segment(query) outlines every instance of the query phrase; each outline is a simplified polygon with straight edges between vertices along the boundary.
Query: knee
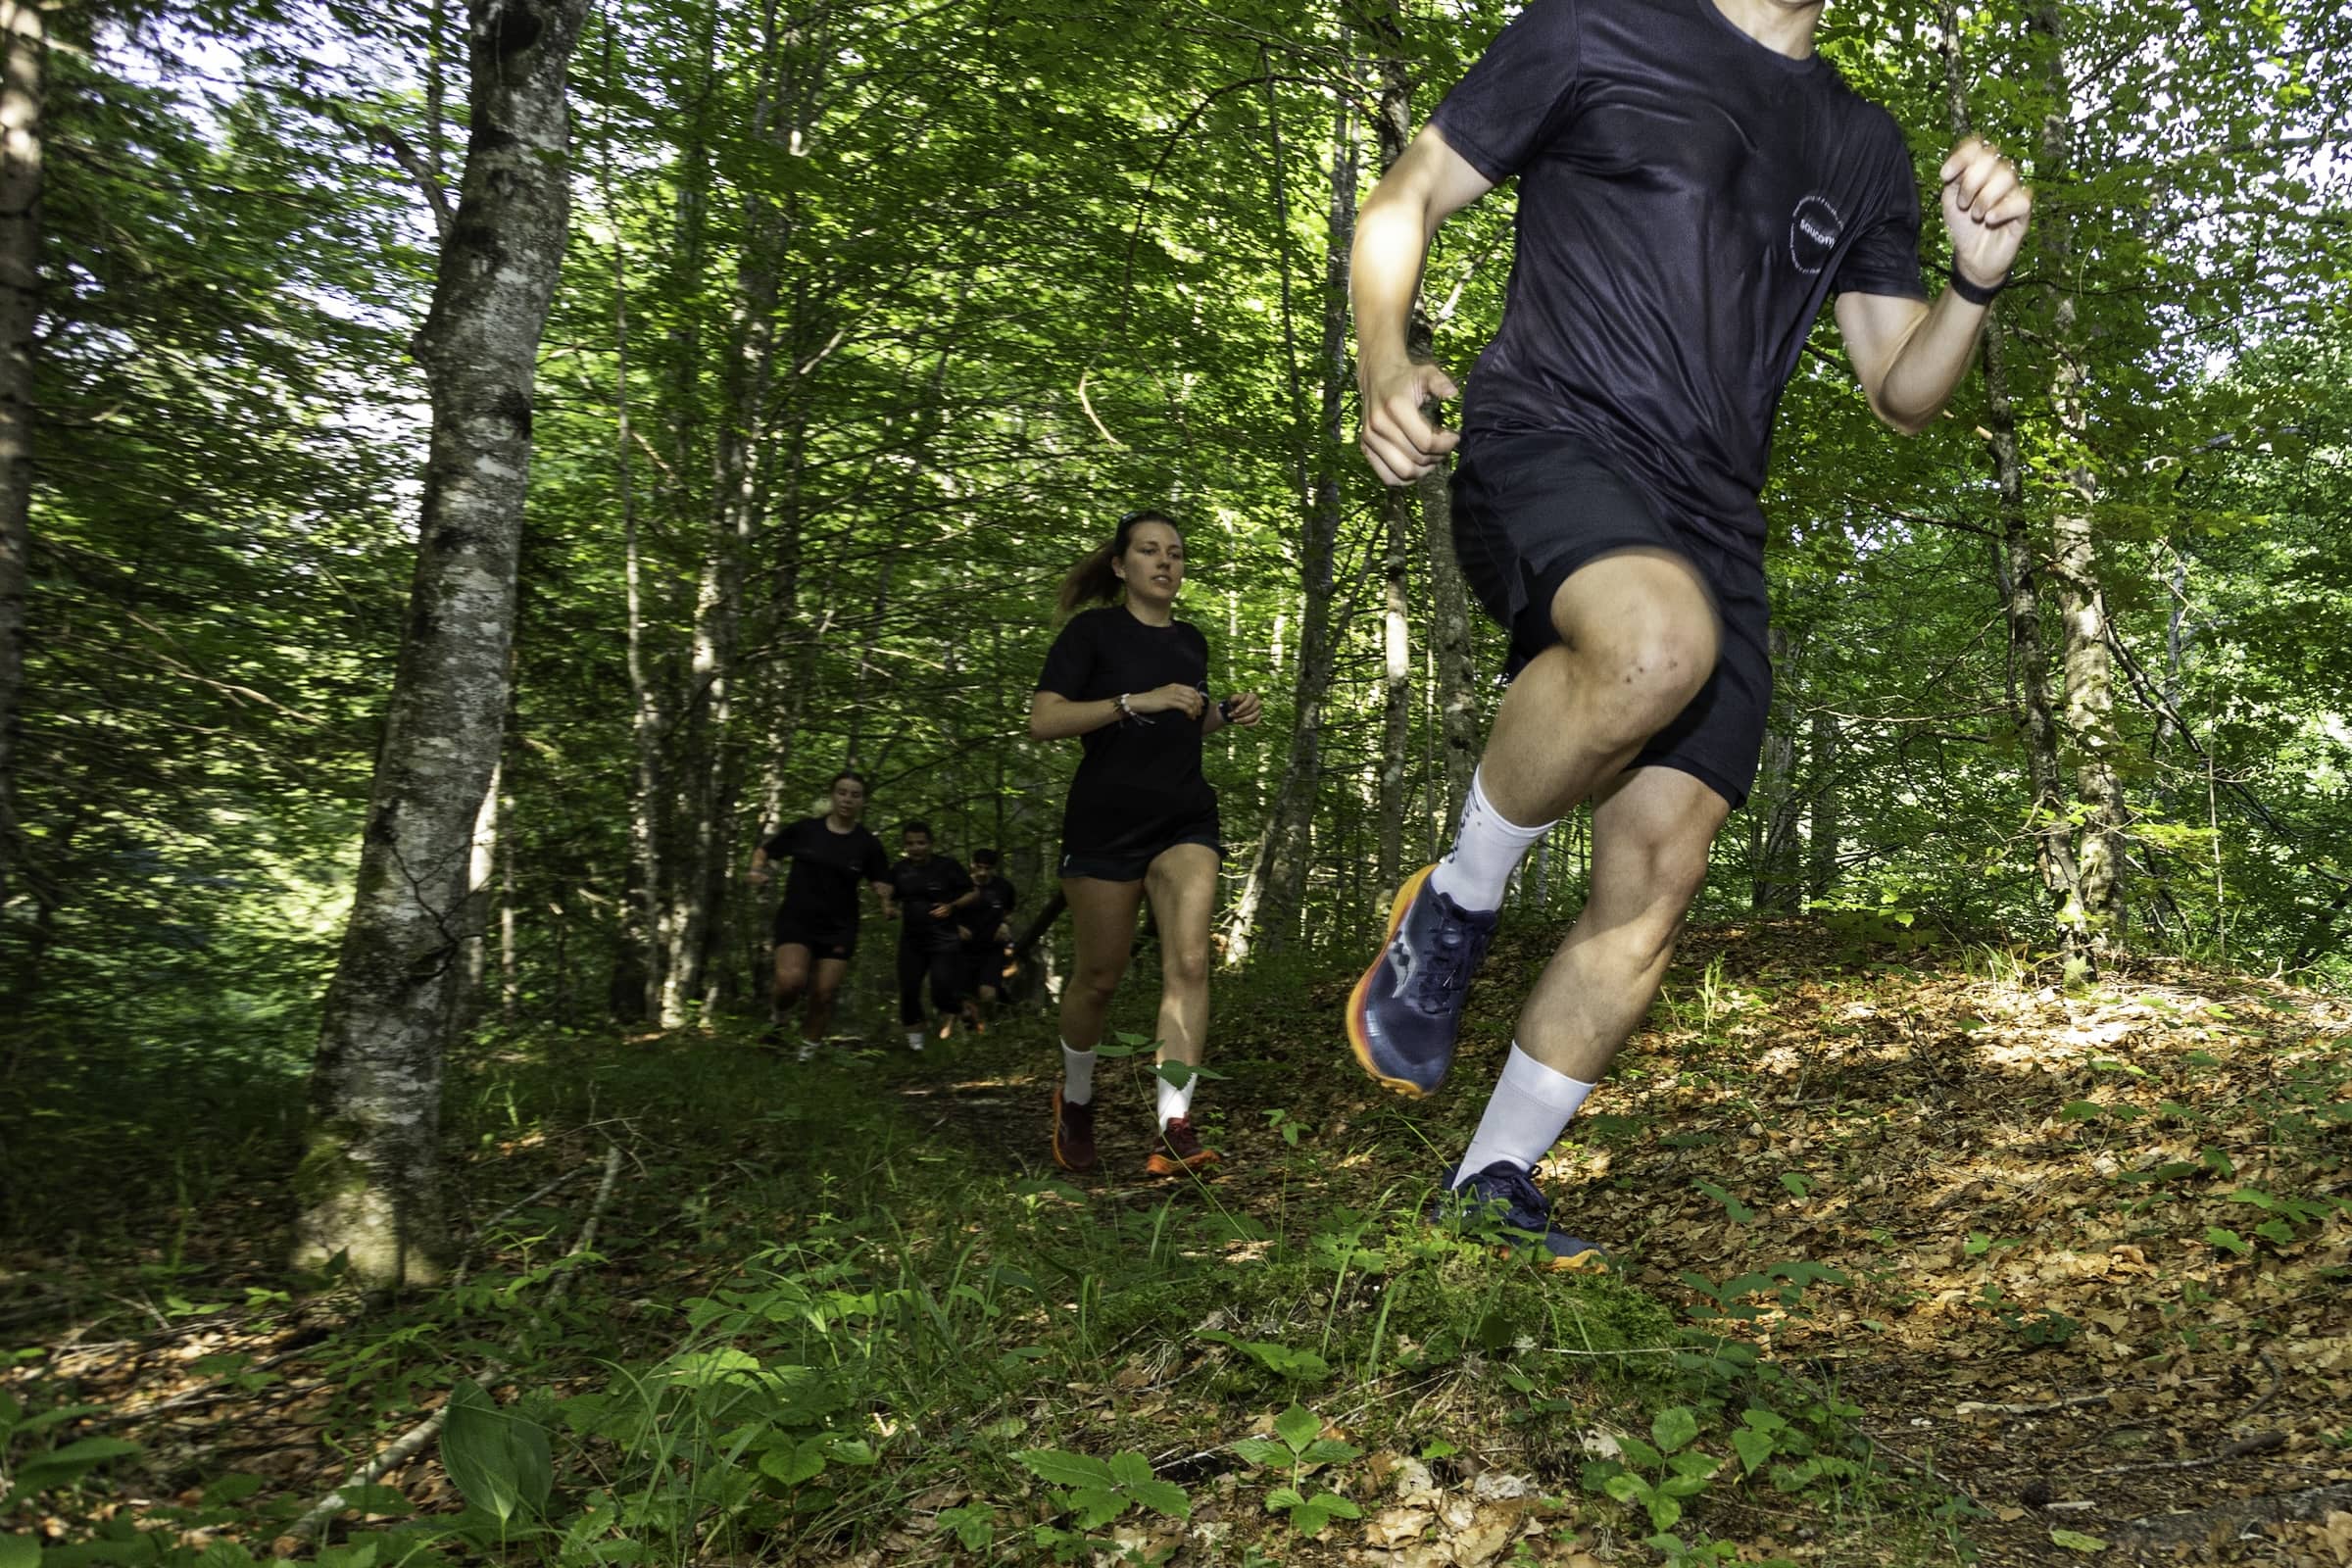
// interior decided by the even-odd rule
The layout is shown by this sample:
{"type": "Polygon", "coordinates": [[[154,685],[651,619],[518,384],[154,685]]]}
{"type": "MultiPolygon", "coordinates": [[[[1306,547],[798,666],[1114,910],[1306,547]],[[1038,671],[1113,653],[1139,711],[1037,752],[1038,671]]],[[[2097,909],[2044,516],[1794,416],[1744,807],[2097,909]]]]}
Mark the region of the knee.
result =
{"type": "Polygon", "coordinates": [[[1070,987],[1080,998],[1099,1004],[1107,1004],[1114,995],[1123,971],[1123,966],[1081,966],[1071,977],[1070,987]]]}
{"type": "Polygon", "coordinates": [[[1594,699],[1593,722],[1607,739],[1628,743],[1643,740],[1667,724],[1694,698],[1714,669],[1719,647],[1712,623],[1687,624],[1664,622],[1626,628],[1624,632],[1587,640],[1570,648],[1582,674],[1582,688],[1594,699]]]}
{"type": "Polygon", "coordinates": [[[1170,949],[1162,957],[1163,982],[1167,987],[1197,988],[1205,985],[1208,977],[1208,955],[1205,948],[1179,947],[1170,949]]]}

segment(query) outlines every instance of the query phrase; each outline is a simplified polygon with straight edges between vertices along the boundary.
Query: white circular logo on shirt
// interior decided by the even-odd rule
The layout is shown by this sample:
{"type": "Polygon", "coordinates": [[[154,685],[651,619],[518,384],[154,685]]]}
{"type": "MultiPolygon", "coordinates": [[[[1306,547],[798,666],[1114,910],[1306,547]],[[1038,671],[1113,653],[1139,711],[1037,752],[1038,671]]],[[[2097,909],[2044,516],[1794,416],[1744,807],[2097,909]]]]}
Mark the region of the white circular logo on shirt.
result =
{"type": "Polygon", "coordinates": [[[1828,264],[1842,233],[1842,220],[1833,205],[1821,195],[1808,195],[1797,206],[1791,219],[1789,241],[1792,263],[1800,273],[1809,276],[1819,274],[1828,264]]]}

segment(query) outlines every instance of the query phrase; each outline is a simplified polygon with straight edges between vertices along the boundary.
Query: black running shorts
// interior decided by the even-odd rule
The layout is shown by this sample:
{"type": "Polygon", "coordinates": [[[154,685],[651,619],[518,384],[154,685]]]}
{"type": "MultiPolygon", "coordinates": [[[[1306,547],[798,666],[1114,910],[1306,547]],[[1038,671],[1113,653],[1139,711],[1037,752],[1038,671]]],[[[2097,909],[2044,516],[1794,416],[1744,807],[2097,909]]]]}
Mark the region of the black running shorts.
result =
{"type": "Polygon", "coordinates": [[[1058,869],[1060,877],[1122,882],[1144,881],[1152,861],[1168,850],[1185,844],[1200,844],[1223,856],[1220,819],[1214,807],[1193,818],[1158,825],[1142,844],[1129,844],[1102,850],[1076,849],[1065,843],[1058,869]]]}
{"type": "Polygon", "coordinates": [[[1506,678],[1560,640],[1550,616],[1553,600],[1570,575],[1603,556],[1630,550],[1667,550],[1691,565],[1713,598],[1722,631],[1718,664],[1698,694],[1628,765],[1670,767],[1694,775],[1737,808],[1745,802],[1757,769],[1773,687],[1767,639],[1768,595],[1761,565],[1740,560],[1662,518],[1641,494],[1573,438],[1551,434],[1484,432],[1467,439],[1452,481],[1454,544],[1466,580],[1491,617],[1507,630],[1512,644],[1506,678]]]}
{"type": "Polygon", "coordinates": [[[779,908],[773,924],[772,937],[774,946],[796,945],[808,949],[813,958],[847,961],[854,956],[858,935],[857,926],[815,922],[788,908],[779,908]]]}

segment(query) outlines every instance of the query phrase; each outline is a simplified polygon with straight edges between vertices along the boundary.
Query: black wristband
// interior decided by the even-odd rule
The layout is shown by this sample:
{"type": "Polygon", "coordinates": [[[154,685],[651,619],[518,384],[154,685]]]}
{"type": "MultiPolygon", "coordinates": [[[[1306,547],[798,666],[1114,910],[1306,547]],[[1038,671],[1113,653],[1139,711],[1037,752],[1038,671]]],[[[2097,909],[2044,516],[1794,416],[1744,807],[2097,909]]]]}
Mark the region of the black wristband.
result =
{"type": "Polygon", "coordinates": [[[1218,701],[1217,708],[1221,720],[1228,723],[1232,722],[1232,710],[1233,697],[1229,696],[1218,701]]]}
{"type": "Polygon", "coordinates": [[[1946,269],[1951,288],[1966,302],[1982,307],[1988,307],[2008,285],[2010,278],[2006,274],[1998,284],[1987,287],[1976,283],[1962,274],[1955,265],[1946,269]]]}

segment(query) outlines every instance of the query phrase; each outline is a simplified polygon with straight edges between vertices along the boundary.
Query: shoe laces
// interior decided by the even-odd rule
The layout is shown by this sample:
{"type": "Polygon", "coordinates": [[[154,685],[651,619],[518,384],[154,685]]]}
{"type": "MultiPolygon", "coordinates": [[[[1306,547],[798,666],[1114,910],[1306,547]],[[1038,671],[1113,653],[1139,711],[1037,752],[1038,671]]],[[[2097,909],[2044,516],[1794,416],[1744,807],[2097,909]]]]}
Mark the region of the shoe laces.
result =
{"type": "Polygon", "coordinates": [[[1534,1183],[1531,1172],[1507,1161],[1497,1161],[1472,1177],[1467,1186],[1482,1201],[1507,1205],[1501,1217],[1504,1224],[1541,1233],[1548,1229],[1550,1202],[1534,1183]]]}
{"type": "Polygon", "coordinates": [[[1438,915],[1429,951],[1423,955],[1415,977],[1415,1001],[1424,1013],[1441,1014],[1456,1011],[1459,998],[1490,946],[1494,932],[1490,923],[1475,923],[1441,894],[1434,895],[1438,915]]]}

